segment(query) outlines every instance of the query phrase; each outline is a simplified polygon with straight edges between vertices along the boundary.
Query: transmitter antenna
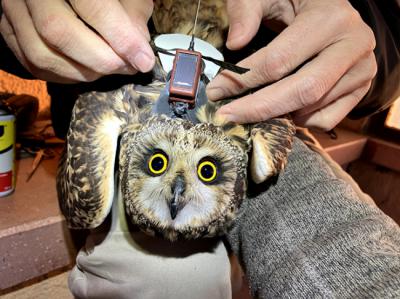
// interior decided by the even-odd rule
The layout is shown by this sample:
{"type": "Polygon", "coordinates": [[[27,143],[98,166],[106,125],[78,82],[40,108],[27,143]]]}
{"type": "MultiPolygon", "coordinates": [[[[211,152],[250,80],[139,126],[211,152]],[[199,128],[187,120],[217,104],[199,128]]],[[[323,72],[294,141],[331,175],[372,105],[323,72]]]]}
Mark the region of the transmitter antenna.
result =
{"type": "Polygon", "coordinates": [[[192,33],[192,37],[190,42],[189,49],[190,51],[194,51],[194,42],[195,32],[197,24],[197,22],[199,11],[201,0],[198,0],[197,9],[195,17],[194,25],[192,33]]]}

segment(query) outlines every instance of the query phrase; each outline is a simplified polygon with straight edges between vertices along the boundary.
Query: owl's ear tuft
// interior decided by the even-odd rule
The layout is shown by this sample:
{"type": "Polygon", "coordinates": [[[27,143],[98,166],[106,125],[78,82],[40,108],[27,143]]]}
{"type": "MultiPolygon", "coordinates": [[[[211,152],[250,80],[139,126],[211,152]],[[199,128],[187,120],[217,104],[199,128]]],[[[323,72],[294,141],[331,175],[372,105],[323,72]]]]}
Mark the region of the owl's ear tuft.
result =
{"type": "Polygon", "coordinates": [[[275,118],[257,124],[252,127],[250,135],[252,147],[250,169],[252,180],[257,184],[265,181],[270,177],[278,174],[285,166],[287,162],[287,157],[292,147],[293,137],[296,131],[294,124],[290,118],[283,117],[281,118],[275,118]]]}
{"type": "Polygon", "coordinates": [[[215,102],[207,101],[206,104],[205,104],[198,108],[196,116],[200,123],[211,123],[217,126],[218,126],[224,123],[224,119],[218,116],[217,116],[216,112],[220,106],[216,103],[215,102]]]}
{"type": "Polygon", "coordinates": [[[223,116],[216,113],[218,108],[222,106],[223,102],[209,102],[198,109],[197,116],[198,120],[203,123],[210,123],[216,126],[221,128],[224,133],[232,139],[234,143],[245,151],[247,151],[249,145],[248,141],[249,139],[249,132],[246,126],[233,123],[226,120],[223,116]]]}

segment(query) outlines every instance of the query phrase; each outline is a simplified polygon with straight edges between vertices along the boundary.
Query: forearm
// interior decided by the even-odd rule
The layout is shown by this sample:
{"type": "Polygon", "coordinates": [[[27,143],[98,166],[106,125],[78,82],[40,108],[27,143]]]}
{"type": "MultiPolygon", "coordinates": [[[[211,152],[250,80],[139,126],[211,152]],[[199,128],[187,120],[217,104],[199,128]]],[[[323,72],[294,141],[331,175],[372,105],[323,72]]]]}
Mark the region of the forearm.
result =
{"type": "Polygon", "coordinates": [[[347,184],[335,176],[319,155],[313,152],[296,139],[286,170],[262,193],[247,199],[242,206],[242,212],[228,238],[235,252],[242,260],[253,294],[260,298],[289,297],[297,298],[330,297],[395,297],[400,295],[400,231],[398,226],[375,206],[360,201],[357,196],[347,184]]]}

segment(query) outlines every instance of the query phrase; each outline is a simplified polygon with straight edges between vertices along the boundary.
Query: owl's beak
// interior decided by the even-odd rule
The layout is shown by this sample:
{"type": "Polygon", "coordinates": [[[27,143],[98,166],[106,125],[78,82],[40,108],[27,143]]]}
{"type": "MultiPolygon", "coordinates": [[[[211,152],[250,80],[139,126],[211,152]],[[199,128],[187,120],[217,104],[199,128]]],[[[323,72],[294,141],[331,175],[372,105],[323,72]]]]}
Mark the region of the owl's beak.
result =
{"type": "Polygon", "coordinates": [[[178,176],[175,181],[173,187],[172,186],[173,197],[169,205],[170,213],[172,219],[173,221],[176,217],[179,211],[183,208],[182,204],[179,203],[179,199],[185,190],[185,182],[183,177],[182,176],[178,176]]]}

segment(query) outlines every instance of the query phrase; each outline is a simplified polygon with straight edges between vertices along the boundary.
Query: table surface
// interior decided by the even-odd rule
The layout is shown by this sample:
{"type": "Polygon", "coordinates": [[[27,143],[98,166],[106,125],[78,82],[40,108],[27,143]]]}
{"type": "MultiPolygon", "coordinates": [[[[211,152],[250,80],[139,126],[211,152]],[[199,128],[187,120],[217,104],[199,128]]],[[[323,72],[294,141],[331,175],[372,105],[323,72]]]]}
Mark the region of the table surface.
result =
{"type": "Polygon", "coordinates": [[[59,210],[56,192],[55,178],[59,156],[54,158],[41,161],[40,165],[29,181],[25,181],[32,166],[33,158],[26,158],[16,161],[16,187],[13,193],[5,197],[0,197],[0,237],[13,232],[11,231],[19,231],[21,227],[29,224],[34,226],[53,217],[57,218],[61,217],[59,210]]]}

